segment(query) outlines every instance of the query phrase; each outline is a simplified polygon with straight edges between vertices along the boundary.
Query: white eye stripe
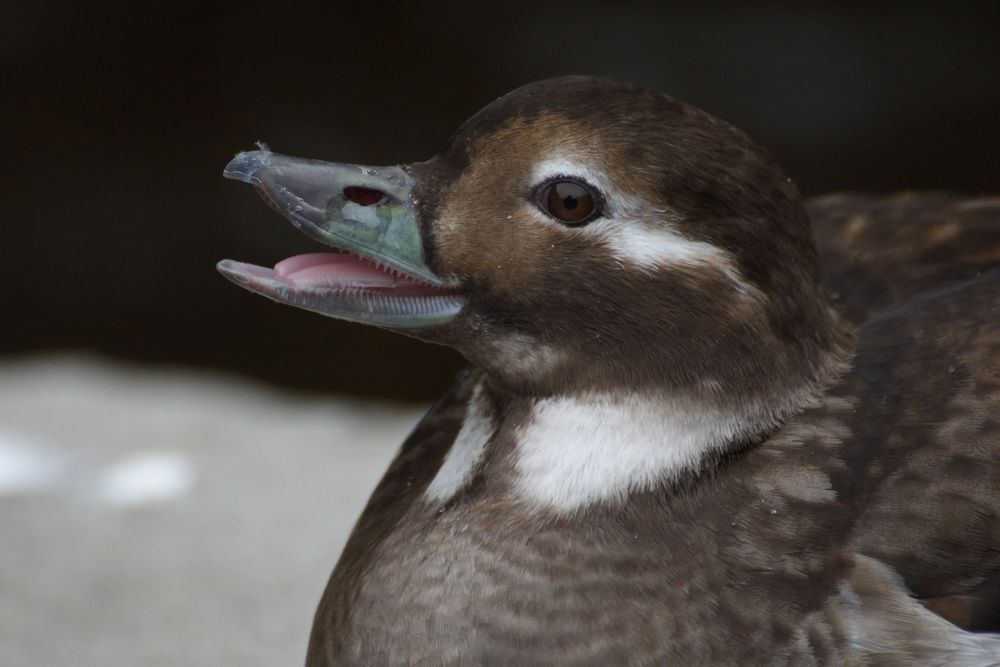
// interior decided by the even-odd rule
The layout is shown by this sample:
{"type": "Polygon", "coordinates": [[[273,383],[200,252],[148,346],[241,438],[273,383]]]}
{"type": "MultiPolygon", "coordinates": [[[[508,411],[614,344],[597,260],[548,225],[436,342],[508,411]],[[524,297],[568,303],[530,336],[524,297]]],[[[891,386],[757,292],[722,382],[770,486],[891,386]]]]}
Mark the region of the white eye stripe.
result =
{"type": "Polygon", "coordinates": [[[732,269],[732,260],[726,252],[709,243],[691,240],[681,236],[668,229],[651,229],[639,220],[605,219],[593,222],[585,232],[592,234],[608,247],[615,258],[621,261],[633,263],[644,268],[652,268],[673,264],[700,264],[713,265],[728,269],[732,269]]]}
{"type": "Polygon", "coordinates": [[[757,292],[742,276],[734,259],[728,252],[710,243],[687,238],[673,228],[675,214],[668,209],[659,208],[641,198],[625,195],[614,189],[603,175],[582,163],[561,156],[540,162],[532,172],[535,184],[559,177],[581,180],[599,189],[598,195],[605,202],[602,216],[568,233],[589,235],[606,246],[616,261],[646,270],[675,265],[713,267],[724,275],[743,294],[757,292]],[[643,220],[644,216],[656,219],[643,220]]]}

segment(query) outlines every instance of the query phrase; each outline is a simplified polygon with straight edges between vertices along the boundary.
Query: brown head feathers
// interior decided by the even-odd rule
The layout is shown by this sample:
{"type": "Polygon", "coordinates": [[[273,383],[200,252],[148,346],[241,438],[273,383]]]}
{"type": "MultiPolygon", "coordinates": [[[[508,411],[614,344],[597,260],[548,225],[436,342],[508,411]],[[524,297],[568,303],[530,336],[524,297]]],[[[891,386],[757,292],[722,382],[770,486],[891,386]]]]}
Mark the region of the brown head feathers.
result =
{"type": "Polygon", "coordinates": [[[849,339],[821,289],[808,222],[797,190],[765,150],[734,127],[673,99],[626,84],[587,77],[565,77],[526,85],[488,105],[459,129],[439,157],[410,167],[424,213],[423,225],[435,271],[467,287],[467,307],[457,320],[424,336],[454,346],[510,390],[542,395],[597,390],[682,390],[701,400],[779,405],[792,393],[796,402],[835,374],[849,339]],[[593,189],[602,207],[599,215],[579,227],[568,226],[546,214],[534,198],[539,187],[551,179],[573,179],[593,189]]]}

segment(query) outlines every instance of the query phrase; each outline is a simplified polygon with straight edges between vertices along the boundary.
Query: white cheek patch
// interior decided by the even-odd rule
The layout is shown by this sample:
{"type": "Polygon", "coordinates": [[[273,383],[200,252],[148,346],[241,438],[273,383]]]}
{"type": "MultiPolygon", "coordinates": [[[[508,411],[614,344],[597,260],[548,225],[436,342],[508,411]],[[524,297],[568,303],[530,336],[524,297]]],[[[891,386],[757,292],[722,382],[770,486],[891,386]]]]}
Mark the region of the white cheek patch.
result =
{"type": "Polygon", "coordinates": [[[440,503],[449,499],[469,482],[485,454],[486,446],[496,427],[482,393],[482,385],[476,385],[466,409],[466,414],[462,425],[438,472],[425,491],[425,496],[430,502],[440,503]]]}
{"type": "Polygon", "coordinates": [[[516,474],[515,490],[522,498],[562,513],[570,512],[597,502],[622,500],[631,493],[648,489],[697,466],[706,454],[720,450],[741,433],[740,423],[734,416],[681,401],[635,396],[615,397],[604,395],[584,398],[549,398],[536,401],[530,421],[517,429],[516,474]]]}
{"type": "Polygon", "coordinates": [[[505,375],[514,379],[531,379],[540,377],[555,371],[565,358],[565,354],[559,349],[538,341],[530,336],[515,333],[499,337],[491,343],[492,355],[497,360],[496,367],[505,375]]]}

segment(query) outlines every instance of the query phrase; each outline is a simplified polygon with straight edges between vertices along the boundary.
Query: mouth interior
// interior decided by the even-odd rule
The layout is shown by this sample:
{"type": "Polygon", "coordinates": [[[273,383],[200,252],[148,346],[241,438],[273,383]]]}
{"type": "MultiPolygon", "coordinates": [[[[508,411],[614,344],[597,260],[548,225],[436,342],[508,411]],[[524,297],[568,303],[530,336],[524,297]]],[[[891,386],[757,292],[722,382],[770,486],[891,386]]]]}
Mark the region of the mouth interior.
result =
{"type": "Polygon", "coordinates": [[[245,288],[279,302],[341,319],[401,329],[428,327],[446,322],[461,309],[464,301],[460,289],[432,285],[369,258],[338,250],[337,252],[311,253],[293,256],[279,262],[272,268],[228,260],[219,263],[218,268],[226,277],[245,288]]]}
{"type": "Polygon", "coordinates": [[[329,291],[362,289],[367,290],[389,291],[398,294],[434,296],[452,293],[457,291],[434,286],[371,259],[343,251],[295,255],[279,262],[270,271],[270,277],[299,289],[329,291]]]}

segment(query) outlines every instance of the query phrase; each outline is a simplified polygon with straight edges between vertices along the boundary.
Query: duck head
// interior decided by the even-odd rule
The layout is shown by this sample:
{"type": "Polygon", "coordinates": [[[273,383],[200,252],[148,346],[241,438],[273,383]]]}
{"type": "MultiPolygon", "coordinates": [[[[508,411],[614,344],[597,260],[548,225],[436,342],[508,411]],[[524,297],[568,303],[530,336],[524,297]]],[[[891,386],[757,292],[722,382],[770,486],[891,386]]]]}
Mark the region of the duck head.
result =
{"type": "Polygon", "coordinates": [[[847,339],[822,292],[809,226],[798,191],[767,152],[734,127],[670,98],[621,83],[584,77],[566,77],[529,84],[497,100],[466,121],[440,154],[425,162],[389,167],[370,167],[291,158],[264,150],[238,154],[224,175],[253,184],[266,200],[306,234],[336,251],[288,258],[271,269],[225,260],[218,270],[238,284],[276,300],[338,318],[376,325],[456,348],[499,385],[536,396],[612,388],[681,391],[704,400],[765,404],[796,403],[831,374],[847,339]]]}

